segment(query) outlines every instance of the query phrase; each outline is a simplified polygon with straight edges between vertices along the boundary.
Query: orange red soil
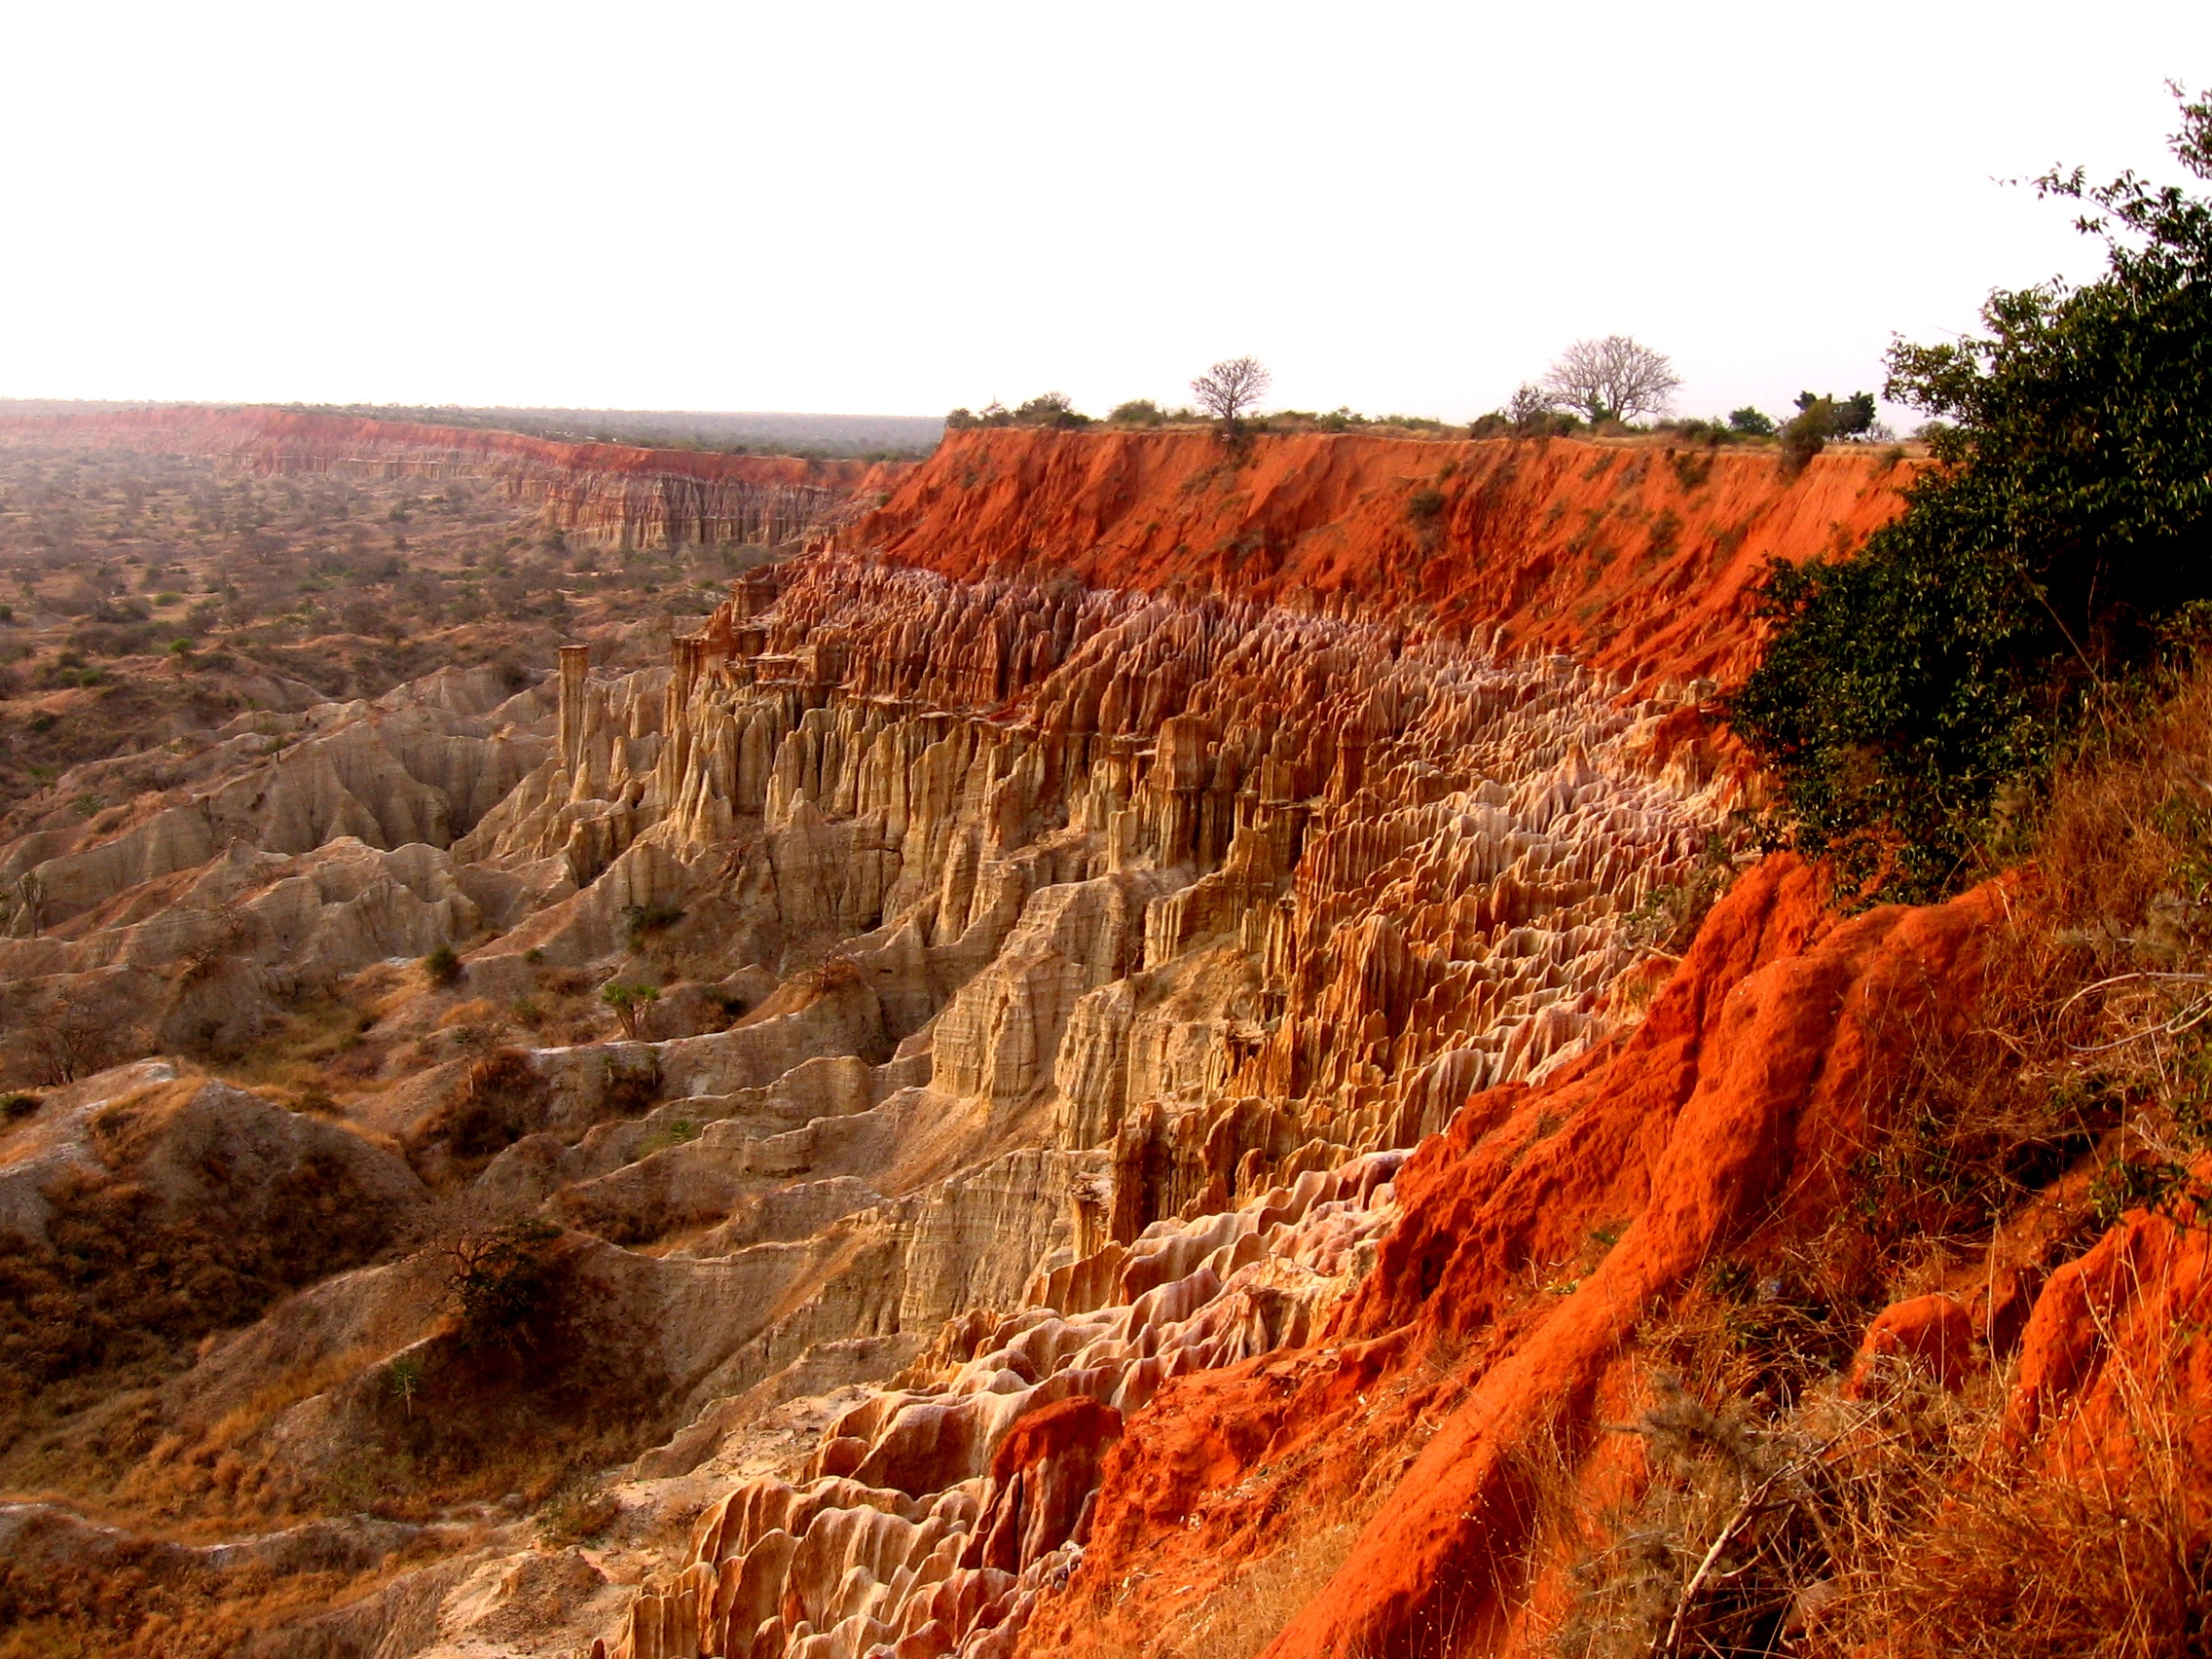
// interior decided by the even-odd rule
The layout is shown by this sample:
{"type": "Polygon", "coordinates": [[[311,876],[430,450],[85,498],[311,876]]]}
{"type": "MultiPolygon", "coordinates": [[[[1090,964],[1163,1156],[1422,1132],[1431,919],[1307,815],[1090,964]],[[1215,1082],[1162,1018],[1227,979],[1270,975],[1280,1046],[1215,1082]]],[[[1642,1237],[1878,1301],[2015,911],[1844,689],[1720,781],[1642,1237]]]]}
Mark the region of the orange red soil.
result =
{"type": "Polygon", "coordinates": [[[1791,479],[1772,452],[1614,446],[1567,440],[1437,442],[1324,434],[1262,436],[1234,451],[1210,433],[990,429],[954,432],[877,507],[844,532],[844,543],[968,579],[1002,571],[1063,571],[1090,585],[1208,591],[1300,606],[1368,609],[1396,608],[1513,647],[1555,649],[1634,679],[1730,678],[1749,665],[1755,642],[1751,592],[1771,555],[1793,561],[1853,548],[1897,513],[1920,463],[1866,450],[1831,449],[1791,479]]]}
{"type": "Polygon", "coordinates": [[[1980,946],[2003,903],[1994,885],[1934,909],[1888,907],[1840,924],[1825,914],[1814,871],[1779,856],[1746,873],[1719,905],[1638,1030],[1535,1088],[1516,1084],[1480,1094],[1411,1159],[1396,1182],[1404,1213],[1362,1288],[1312,1347],[1169,1382],[1108,1455],[1089,1551],[1066,1598],[1041,1607],[1021,1651],[1106,1651],[1163,1628],[1191,1594],[1203,1595],[1315,1517],[1368,1516],[1344,1565],[1268,1649],[1271,1659],[1424,1653],[1444,1631],[1488,1652],[1524,1644],[1531,1586],[1521,1577],[1536,1517],[1525,1453],[1547,1442],[1579,1458],[1603,1421],[1623,1417],[1636,1326],[1710,1263],[1833,1211],[1864,1123],[1863,1112],[1900,1056],[1899,1033],[1939,1031],[1972,1003],[1980,946]],[[1618,1239],[1592,1265],[1592,1233],[1618,1239]]]}

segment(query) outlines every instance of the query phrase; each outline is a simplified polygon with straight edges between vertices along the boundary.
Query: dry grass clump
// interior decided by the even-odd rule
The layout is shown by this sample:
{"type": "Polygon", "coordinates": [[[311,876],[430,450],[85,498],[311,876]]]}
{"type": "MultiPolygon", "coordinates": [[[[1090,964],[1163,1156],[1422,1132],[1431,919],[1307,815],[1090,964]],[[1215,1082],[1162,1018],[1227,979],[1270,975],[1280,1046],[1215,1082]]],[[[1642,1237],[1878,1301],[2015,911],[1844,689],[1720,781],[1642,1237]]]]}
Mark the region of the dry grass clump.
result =
{"type": "Polygon", "coordinates": [[[407,1156],[420,1173],[474,1174],[498,1153],[538,1126],[551,1090],[524,1051],[501,1047],[473,1061],[443,1103],[411,1128],[403,1140],[407,1156]]]}
{"type": "Polygon", "coordinates": [[[1919,1523],[1940,1492],[1940,1473],[1980,1426],[1973,1408],[1905,1377],[1876,1401],[1853,1404],[1825,1388],[1793,1411],[1773,1412],[1755,1398],[1722,1395],[1711,1406],[1670,1373],[1652,1379],[1652,1405],[1622,1431],[1643,1437],[1650,1477],[1638,1498],[1575,1535],[1574,1602],[1553,1637],[1555,1651],[1587,1659],[1651,1655],[1799,1653],[1872,1539],[1889,1537],[1919,1523]]]}
{"type": "Polygon", "coordinates": [[[1751,1258],[1719,1261],[1670,1320],[1639,1334],[1653,1370],[1649,1407],[1622,1430],[1641,1439],[1643,1467],[1632,1496],[1602,1510],[1566,1476],[1549,1484],[1547,1552],[1569,1566],[1570,1598],[1549,1636],[1555,1651],[1584,1659],[1673,1655],[2096,1656],[2100,1659],[2212,1651],[2212,1522],[2190,1447],[2212,1404],[2189,1389],[2188,1324],[2157,1354],[2110,1346],[2114,1400],[2085,1436],[2056,1425],[2027,1444],[2007,1428],[2010,1380],[2001,1350],[1956,1394],[1900,1368],[1847,1390],[1840,1372],[1876,1308],[2006,1261],[2047,1269],[2085,1248],[2126,1210],[2149,1206],[2190,1225],[2212,1211],[2200,1175],[2212,1146],[2212,669],[2177,676],[2164,702],[2102,728],[2018,835],[2034,862],[2002,890],[2008,919],[1986,942],[1970,1016],[1948,1025],[1899,1010],[1890,1040],[1903,1063],[1869,1102],[1860,1156],[1839,1173],[1836,1219],[1813,1237],[1772,1237],[1751,1258]]]}
{"type": "Polygon", "coordinates": [[[361,1552],[336,1537],[293,1551],[281,1565],[257,1564],[249,1557],[223,1570],[211,1570],[204,1556],[161,1542],[118,1533],[90,1539],[63,1520],[43,1530],[35,1521],[21,1536],[28,1546],[15,1559],[0,1558],[0,1659],[225,1659],[261,1650],[267,1634],[360,1598],[400,1573],[425,1565],[453,1542],[423,1536],[373,1566],[364,1567],[361,1552]]]}
{"type": "Polygon", "coordinates": [[[2016,850],[2033,858],[1999,890],[2006,920],[1982,944],[1977,999],[1968,1018],[1948,1025],[1899,1008],[1887,1043],[1902,1061],[1868,1101],[1865,1139],[1839,1183],[1842,1205],[1826,1234],[1798,1247],[1798,1271],[1833,1303],[1871,1307],[1984,1246],[1999,1227],[2074,1171],[2081,1172],[2040,1242],[2047,1266],[2082,1248],[2124,1209],[2145,1201],[2178,1211],[2212,1197],[2189,1177],[2190,1163],[2212,1147],[2212,668],[2177,679],[2169,699],[2099,730],[2094,745],[2057,774],[2034,820],[2015,830],[2016,850]]]}
{"type": "Polygon", "coordinates": [[[540,1508],[536,1517],[540,1544],[553,1549],[588,1542],[604,1533],[621,1516],[622,1502],[596,1477],[585,1476],[569,1478],[540,1508]]]}
{"type": "Polygon", "coordinates": [[[459,1213],[412,1265],[423,1285],[424,1335],[380,1361],[369,1348],[339,1351],[276,1380],[215,1422],[163,1433],[138,1458],[113,1495],[141,1514],[265,1524],[303,1514],[369,1513],[389,1521],[427,1522],[463,1505],[498,1502],[514,1494],[534,1506],[559,1492],[577,1470],[622,1463],[672,1431],[676,1385],[649,1358],[657,1345],[654,1330],[591,1275],[580,1241],[538,1224],[459,1213]],[[309,1448],[279,1430],[283,1411],[312,1394],[326,1395],[326,1432],[309,1448]]]}
{"type": "Polygon", "coordinates": [[[1965,1656],[2126,1659],[2203,1651],[2212,1632],[2212,1527],[2192,1495],[2193,1462],[2180,1429],[2193,1410],[2169,1385],[2125,1390],[2126,1432],[2139,1453],[2125,1461],[2059,1472],[2046,1445],[2013,1446],[2004,1433],[2008,1377],[1984,1374],[1954,1395],[1901,1365],[1876,1377],[1865,1400],[1850,1400],[1830,1382],[1786,1412],[1755,1396],[1696,1393],[1671,1373],[1653,1377],[1651,1406],[1623,1430],[1644,1439],[1649,1479],[1635,1498],[1604,1514],[1553,1498],[1549,1548],[1570,1560],[1571,1604],[1550,1634],[1552,1651],[1581,1659],[1791,1654],[1824,1659],[1879,1652],[1894,1659],[1960,1659],[1965,1656]]]}
{"type": "Polygon", "coordinates": [[[1359,1521],[1346,1520],[1294,1533],[1287,1541],[1215,1590],[1183,1605],[1145,1647],[1146,1655],[1205,1654],[1210,1659],[1253,1659],[1328,1585],[1347,1556],[1362,1527],[1359,1521]]]}

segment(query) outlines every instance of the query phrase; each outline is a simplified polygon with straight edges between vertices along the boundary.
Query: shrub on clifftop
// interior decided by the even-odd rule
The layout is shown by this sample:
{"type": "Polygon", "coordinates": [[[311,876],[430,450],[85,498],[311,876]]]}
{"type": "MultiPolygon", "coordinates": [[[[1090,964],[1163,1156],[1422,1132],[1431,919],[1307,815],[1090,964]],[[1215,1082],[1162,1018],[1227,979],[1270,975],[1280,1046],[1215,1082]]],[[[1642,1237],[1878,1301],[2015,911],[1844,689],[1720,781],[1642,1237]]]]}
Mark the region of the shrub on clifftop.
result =
{"type": "MultiPolygon", "coordinates": [[[[1763,592],[1775,631],[1762,663],[1731,699],[1731,722],[1781,784],[1775,829],[1805,851],[1832,854],[1851,884],[1904,896],[1935,895],[1964,878],[2003,790],[2038,778],[2099,703],[2133,686],[2186,608],[2212,597],[2212,201],[2128,175],[2092,189],[2079,170],[2039,180],[2042,193],[2085,203],[2080,228],[2106,242],[2108,269],[2095,282],[1995,291],[1983,310],[1988,338],[1892,349],[1887,394],[1948,422],[1933,440],[1938,463],[1912,488],[1906,510],[1853,558],[1774,566],[1763,592]]],[[[2212,101],[2186,103],[2174,153],[2197,178],[2212,178],[2212,101]]]]}

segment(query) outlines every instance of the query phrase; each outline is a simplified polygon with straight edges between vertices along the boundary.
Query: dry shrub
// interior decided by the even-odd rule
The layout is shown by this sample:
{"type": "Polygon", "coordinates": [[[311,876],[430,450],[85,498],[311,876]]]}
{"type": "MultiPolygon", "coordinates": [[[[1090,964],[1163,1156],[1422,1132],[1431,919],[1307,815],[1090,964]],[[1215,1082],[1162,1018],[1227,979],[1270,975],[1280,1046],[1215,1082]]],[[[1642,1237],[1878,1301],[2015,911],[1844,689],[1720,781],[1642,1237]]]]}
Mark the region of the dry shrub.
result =
{"type": "Polygon", "coordinates": [[[1881,1041],[1902,1063],[1868,1103],[1866,1142],[1846,1175],[1847,1210],[1801,1253],[1833,1298],[1874,1303],[1938,1264],[1978,1248],[2007,1217],[2086,1161],[2099,1169],[2088,1204],[2078,1202],[2044,1244],[2051,1261],[2074,1251],[2131,1203],[2208,1198],[2185,1177],[2189,1162],[2212,1144],[2212,670],[2177,678],[2167,700],[2099,728],[2093,743],[2054,776],[2047,799],[2016,828],[2017,847],[2034,861],[2002,890],[2005,920],[1983,943],[1977,1000],[1965,1022],[1946,1027],[1908,1008],[1895,1010],[1881,1041]]]}
{"type": "Polygon", "coordinates": [[[605,1293],[584,1270],[582,1241],[506,1230],[454,1268],[453,1290],[461,1319],[412,1351],[419,1368],[403,1389],[381,1370],[355,1382],[356,1448],[351,1461],[332,1472],[325,1501],[396,1519],[426,1519],[443,1506],[519,1493],[532,1504],[545,1500],[578,1470],[622,1462],[672,1432],[681,1390],[650,1359],[657,1338],[635,1309],[605,1293]]]}
{"type": "Polygon", "coordinates": [[[2166,701],[2100,730],[2019,834],[2036,862],[2002,890],[2007,920],[1984,941],[1974,1006],[1946,1025],[1904,997],[1876,1040],[1901,1061],[1868,1098],[1863,1145],[1840,1176],[1835,1219],[1815,1236],[1771,1235],[1749,1259],[1717,1261],[1669,1320],[1639,1333],[1658,1375],[1639,1421],[1648,1478],[1632,1498],[1606,1511],[1554,1482],[1546,1550],[1572,1565],[1572,1600],[1551,1634],[1557,1651],[1591,1656],[1766,1653],[1936,1659],[1972,1655],[2146,1655],[2212,1651],[2212,1522],[2195,1496],[2189,1435],[2205,1409],[2179,1384],[2181,1355],[2115,1350],[2126,1459],[2058,1471],[2052,1442],[2014,1446],[2002,1430],[2009,1380],[2001,1363],[1950,1395],[1904,1370],[1878,1375],[1867,1400],[1847,1399],[1835,1381],[1874,1309],[1961,1273],[2032,1200],[2043,1205],[2032,1229],[2007,1231],[2007,1258],[2026,1247],[2048,1265],[2086,1246],[2123,1208],[2150,1202],[2188,1222],[2207,1213],[2196,1181],[2212,1122],[2212,672],[2178,678],[2166,701]]]}
{"type": "Polygon", "coordinates": [[[824,994],[860,981],[864,976],[860,967],[850,956],[840,952],[830,956],[820,964],[793,976],[792,982],[818,994],[824,994]]]}
{"type": "Polygon", "coordinates": [[[567,1479],[541,1508],[536,1518],[540,1544],[553,1549],[584,1543],[605,1532],[621,1516],[622,1504],[596,1477],[583,1476],[567,1479]]]}
{"type": "Polygon", "coordinates": [[[1823,1633],[1862,1584],[1891,1573],[1900,1540],[1919,1535],[1965,1459],[1989,1441],[2003,1395],[1987,1377],[1955,1397],[1901,1365],[1884,1373],[1866,1401],[1845,1399],[1831,1377],[1806,1385],[1793,1407],[1749,1389],[1746,1364],[1730,1345],[1725,1321],[1664,1333],[1691,1349],[1692,1375],[1659,1372],[1650,1379],[1650,1403],[1634,1423],[1615,1429],[1642,1438],[1647,1478],[1627,1500],[1599,1511],[1554,1482],[1539,1553],[1567,1561],[1571,1600],[1550,1635],[1553,1651],[1582,1659],[1831,1651],[1823,1633]]]}
{"type": "Polygon", "coordinates": [[[1625,1430],[1643,1439],[1647,1478],[1628,1500],[1604,1508],[1563,1478],[1543,1485],[1537,1567],[1567,1564],[1572,1601],[1550,1633],[1554,1651],[1583,1659],[1637,1655],[1789,1653],[1824,1659],[2093,1655],[2108,1659],[2206,1651],[2212,1632],[2212,1525],[2192,1447],[2209,1408],[2190,1391],[2199,1329],[2179,1324],[2155,1352],[2110,1346],[2119,1419],[2083,1425],[2116,1432],[2083,1436],[2062,1417],[2025,1446],[2006,1432],[2013,1376],[2000,1363],[1950,1394],[1901,1361],[1878,1361],[1860,1399],[1850,1398],[1818,1351],[1797,1352],[1788,1334],[1796,1312],[1766,1322],[1758,1308],[1702,1294],[1668,1322],[1640,1333],[1645,1353],[1679,1365],[1652,1376],[1650,1406],[1625,1430]],[[2104,1448],[2084,1465],[2081,1447],[2104,1448]]]}
{"type": "Polygon", "coordinates": [[[442,1541],[425,1535],[367,1568],[358,1550],[334,1537],[326,1549],[301,1551],[278,1567],[255,1563],[250,1553],[226,1569],[211,1569],[203,1555],[117,1532],[84,1546],[66,1538],[14,1560],[0,1558],[0,1659],[224,1659],[259,1651],[267,1634],[357,1599],[392,1577],[435,1560],[442,1541]]]}
{"type": "Polygon", "coordinates": [[[353,1187],[346,1161],[329,1151],[313,1151],[278,1179],[276,1192],[252,1196],[253,1223],[222,1201],[220,1190],[191,1215],[166,1215],[149,1189],[114,1169],[66,1175],[48,1193],[53,1210],[44,1246],[15,1235],[0,1235],[0,1404],[18,1412],[40,1390],[62,1379],[151,1359],[178,1360],[180,1347],[210,1331],[249,1322],[285,1291],[370,1260],[390,1241],[392,1218],[353,1187]]]}
{"type": "Polygon", "coordinates": [[[574,968],[549,968],[540,970],[537,976],[540,986],[549,994],[559,997],[579,997],[589,994],[596,986],[592,976],[583,970],[574,968]]]}
{"type": "Polygon", "coordinates": [[[440,1107],[428,1114],[407,1133],[406,1153],[419,1171],[443,1159],[452,1162],[461,1173],[472,1174],[498,1153],[537,1126],[550,1089],[524,1051],[501,1047],[473,1061],[440,1107]]]}
{"type": "Polygon", "coordinates": [[[2034,852],[2061,924],[2082,931],[2081,942],[2107,952],[2101,967],[2137,965],[2139,956],[2200,955],[2212,933],[2204,893],[2212,860],[2212,670],[2198,670],[2177,678],[2167,698],[2129,720],[2108,724],[2057,777],[2034,833],[2034,852]]]}
{"type": "MultiPolygon", "coordinates": [[[[1898,1060],[1871,1088],[1861,1146],[1845,1169],[1832,1221],[1822,1235],[1788,1251],[1790,1275],[1818,1286],[1822,1301],[1869,1312],[1934,1267],[1982,1247],[2000,1225],[2062,1176],[2123,1121],[2133,1094],[2124,1082],[2082,1061],[2079,1045],[2091,1026],[2085,1009],[2068,998],[2084,982],[2084,964],[2024,897],[1982,943],[1978,992],[1964,1020],[1945,1026],[1917,1007],[1895,1007],[1879,1026],[1875,1041],[1898,1060]]],[[[2061,1242],[2067,1250],[2087,1242],[2085,1235],[2061,1242]]]]}
{"type": "Polygon", "coordinates": [[[820,963],[797,970],[749,1013],[734,1020],[733,1029],[764,1022],[808,1007],[818,1000],[862,980],[865,973],[852,957],[841,952],[830,955],[820,963]]]}
{"type": "Polygon", "coordinates": [[[2002,1389],[1985,1389],[1980,1409],[1959,1414],[1970,1433],[1953,1435],[1947,1456],[1924,1459],[1917,1471],[1904,1451],[1886,1454],[1930,1496],[1887,1507],[1862,1502],[1845,1514],[1839,1532],[1839,1567],[1809,1634],[1809,1652],[1861,1654],[1876,1643],[1899,1659],[1958,1659],[1978,1654],[2022,1659],[2150,1659],[2153,1655],[2202,1654],[2212,1647],[2212,1520],[2203,1507],[2203,1474],[2190,1445],[2208,1409],[2188,1384],[2196,1331],[2179,1326],[2150,1351],[2114,1346],[2109,1363],[2114,1418],[2093,1424],[2113,1431],[2084,1458],[2083,1439],[2054,1427],[2040,1443],[2017,1447],[2001,1431],[2002,1389]]]}

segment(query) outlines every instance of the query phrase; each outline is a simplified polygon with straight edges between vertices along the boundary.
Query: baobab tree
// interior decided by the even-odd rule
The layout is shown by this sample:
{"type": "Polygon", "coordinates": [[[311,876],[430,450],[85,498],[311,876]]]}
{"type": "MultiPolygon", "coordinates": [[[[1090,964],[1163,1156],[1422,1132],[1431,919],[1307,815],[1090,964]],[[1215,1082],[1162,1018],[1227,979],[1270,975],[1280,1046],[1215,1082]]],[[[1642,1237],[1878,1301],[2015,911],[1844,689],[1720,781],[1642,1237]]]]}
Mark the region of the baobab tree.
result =
{"type": "Polygon", "coordinates": [[[1255,405],[1271,385],[1271,373],[1255,358],[1248,355],[1217,362],[1204,375],[1192,381],[1191,389],[1199,403],[1221,421],[1225,435],[1235,436],[1241,416],[1255,405]]]}
{"type": "Polygon", "coordinates": [[[1626,336],[1616,335],[1584,340],[1573,343],[1548,370],[1541,387],[1557,407],[1574,410],[1595,424],[1608,421],[1627,421],[1663,412],[1680,382],[1667,356],[1626,336]]]}

